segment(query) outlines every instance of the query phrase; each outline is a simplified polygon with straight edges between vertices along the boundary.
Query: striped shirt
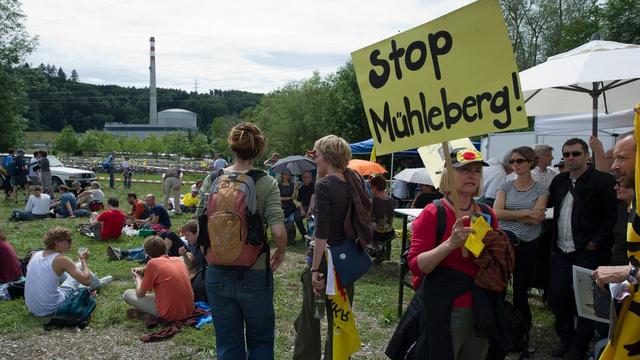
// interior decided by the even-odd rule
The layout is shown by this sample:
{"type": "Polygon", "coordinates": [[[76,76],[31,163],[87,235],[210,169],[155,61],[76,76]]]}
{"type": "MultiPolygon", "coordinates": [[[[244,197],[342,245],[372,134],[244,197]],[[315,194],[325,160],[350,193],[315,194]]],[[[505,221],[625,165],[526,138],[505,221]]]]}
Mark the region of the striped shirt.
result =
{"type": "MultiPolygon", "coordinates": [[[[508,180],[502,184],[498,191],[502,191],[505,195],[505,210],[515,211],[522,210],[529,210],[533,209],[536,202],[541,196],[548,196],[549,192],[542,184],[535,182],[532,187],[525,191],[517,190],[514,185],[515,180],[508,180]]],[[[516,220],[499,220],[500,229],[512,231],[520,240],[526,242],[534,240],[540,236],[542,228],[542,224],[529,224],[516,220]]]]}

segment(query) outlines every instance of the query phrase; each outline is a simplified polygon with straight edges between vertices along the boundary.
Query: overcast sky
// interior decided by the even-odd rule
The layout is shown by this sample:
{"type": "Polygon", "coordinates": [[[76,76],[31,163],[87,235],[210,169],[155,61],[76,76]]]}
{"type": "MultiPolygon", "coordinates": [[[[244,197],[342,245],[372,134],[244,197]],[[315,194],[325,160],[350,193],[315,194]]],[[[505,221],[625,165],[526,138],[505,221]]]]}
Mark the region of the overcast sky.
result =
{"type": "Polygon", "coordinates": [[[23,11],[26,16],[26,27],[30,34],[39,36],[39,47],[27,58],[32,64],[48,63],[63,67],[68,76],[76,68],[83,82],[142,87],[149,86],[149,37],[154,36],[156,40],[156,62],[157,86],[194,91],[196,81],[199,93],[212,89],[238,89],[255,92],[268,92],[283,86],[289,81],[307,78],[317,69],[323,75],[334,71],[348,60],[353,51],[426,22],[471,2],[473,0],[425,0],[421,1],[353,0],[266,0],[259,1],[233,0],[229,1],[157,0],[81,0],[23,0],[23,11]]]}

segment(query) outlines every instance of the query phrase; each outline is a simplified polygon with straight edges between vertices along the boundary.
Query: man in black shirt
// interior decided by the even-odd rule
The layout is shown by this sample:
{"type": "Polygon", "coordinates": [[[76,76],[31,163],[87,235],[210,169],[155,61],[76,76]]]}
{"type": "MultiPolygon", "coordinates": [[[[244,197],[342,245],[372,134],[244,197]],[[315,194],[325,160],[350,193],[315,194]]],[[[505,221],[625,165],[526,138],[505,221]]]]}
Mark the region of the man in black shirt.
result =
{"type": "Polygon", "coordinates": [[[52,184],[52,176],[50,168],[50,163],[47,157],[48,155],[46,151],[40,151],[40,157],[39,161],[40,171],[40,183],[43,188],[43,192],[49,194],[53,199],[54,191],[52,184]]]}
{"type": "Polygon", "coordinates": [[[313,181],[313,176],[310,171],[306,171],[301,175],[303,183],[298,189],[297,194],[297,198],[296,200],[300,203],[296,210],[294,218],[297,227],[302,236],[303,241],[306,234],[306,228],[303,221],[304,218],[308,217],[308,213],[312,195],[314,194],[314,189],[315,185],[313,181]]]}
{"type": "Polygon", "coordinates": [[[582,140],[575,138],[566,141],[562,148],[564,160],[569,172],[561,173],[554,177],[549,188],[549,206],[554,208],[553,230],[554,236],[552,240],[553,250],[550,261],[550,274],[548,289],[549,302],[555,318],[555,330],[561,341],[560,347],[553,351],[553,356],[562,357],[568,360],[584,358],[595,329],[594,321],[579,316],[575,322],[576,306],[572,288],[572,265],[595,270],[600,265],[608,262],[613,242],[613,228],[617,215],[617,199],[614,191],[615,179],[611,174],[596,170],[586,164],[589,158],[588,145],[582,140]]]}
{"type": "Polygon", "coordinates": [[[28,180],[27,176],[28,172],[27,165],[24,159],[24,154],[25,154],[23,150],[17,150],[16,155],[13,159],[13,163],[9,165],[13,167],[13,173],[10,179],[13,191],[12,196],[15,203],[19,203],[18,196],[19,189],[21,189],[24,194],[26,203],[28,197],[27,190],[28,180]]]}

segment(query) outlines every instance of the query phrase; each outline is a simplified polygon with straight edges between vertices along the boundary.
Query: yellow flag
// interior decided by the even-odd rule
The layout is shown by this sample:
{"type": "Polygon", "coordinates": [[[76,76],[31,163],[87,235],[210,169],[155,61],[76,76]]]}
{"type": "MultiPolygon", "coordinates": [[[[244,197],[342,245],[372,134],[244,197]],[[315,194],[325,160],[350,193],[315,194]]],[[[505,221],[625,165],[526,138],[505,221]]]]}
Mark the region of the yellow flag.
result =
{"type": "MultiPolygon", "coordinates": [[[[333,341],[332,348],[334,360],[347,360],[354,353],[360,350],[361,346],[361,340],[356,326],[353,312],[351,311],[349,299],[345,289],[338,287],[339,280],[334,283],[335,291],[335,295],[326,295],[332,311],[333,325],[333,341]]],[[[334,270],[335,277],[338,278],[334,270]]]]}
{"type": "Polygon", "coordinates": [[[376,162],[376,149],[374,145],[372,148],[372,151],[370,157],[370,161],[372,162],[376,162]]]}
{"type": "MultiPolygon", "coordinates": [[[[632,287],[630,296],[625,299],[617,319],[612,339],[609,342],[600,358],[602,360],[630,359],[635,360],[640,360],[640,293],[632,287]]],[[[633,207],[633,217],[627,228],[627,251],[629,258],[640,259],[640,210],[638,207],[637,202],[640,197],[640,149],[637,145],[635,165],[635,197],[633,207]]],[[[636,111],[634,119],[635,137],[636,144],[640,144],[640,103],[636,107],[636,111]]]]}

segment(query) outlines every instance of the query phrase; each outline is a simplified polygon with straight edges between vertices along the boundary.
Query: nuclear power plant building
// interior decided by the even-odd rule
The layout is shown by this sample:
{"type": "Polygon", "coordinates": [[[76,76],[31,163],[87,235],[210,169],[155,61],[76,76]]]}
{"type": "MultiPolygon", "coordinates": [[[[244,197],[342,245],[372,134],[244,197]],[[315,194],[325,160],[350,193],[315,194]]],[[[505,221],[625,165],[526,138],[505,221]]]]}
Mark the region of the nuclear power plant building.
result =
{"type": "Polygon", "coordinates": [[[182,131],[183,132],[194,132],[198,130],[197,125],[197,114],[193,112],[183,109],[169,109],[158,112],[157,107],[156,82],[155,45],[155,40],[152,36],[150,39],[150,75],[149,98],[150,96],[149,120],[149,124],[128,124],[113,122],[104,123],[104,131],[115,135],[131,137],[134,136],[145,138],[152,134],[157,136],[172,132],[182,131]]]}
{"type": "Polygon", "coordinates": [[[184,132],[194,132],[198,130],[197,125],[196,113],[182,109],[167,109],[157,113],[158,124],[139,124],[105,123],[104,130],[118,136],[125,136],[129,137],[136,136],[141,138],[145,138],[152,134],[159,136],[171,132],[181,131],[184,132]]]}

